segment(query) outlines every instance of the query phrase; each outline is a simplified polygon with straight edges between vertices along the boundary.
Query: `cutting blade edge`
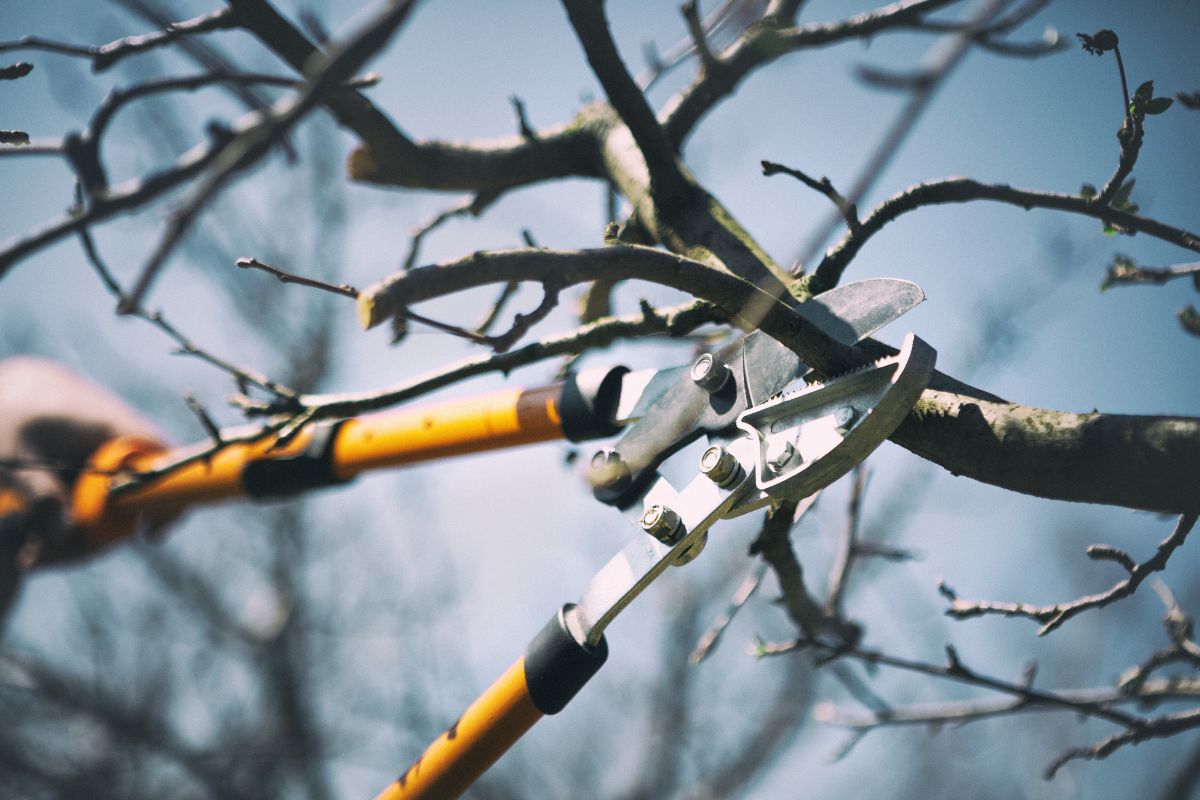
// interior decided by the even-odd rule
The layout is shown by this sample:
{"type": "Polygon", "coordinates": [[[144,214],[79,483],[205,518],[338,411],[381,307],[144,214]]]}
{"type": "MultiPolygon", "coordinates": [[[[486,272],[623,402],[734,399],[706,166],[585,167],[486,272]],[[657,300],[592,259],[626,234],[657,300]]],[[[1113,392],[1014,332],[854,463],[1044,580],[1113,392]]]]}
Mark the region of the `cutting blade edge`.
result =
{"type": "MultiPolygon", "coordinates": [[[[796,305],[795,311],[830,337],[847,346],[854,344],[890,323],[921,303],[926,297],[918,285],[910,281],[892,278],[872,278],[837,287],[796,305]]],[[[667,389],[684,376],[685,366],[657,370],[649,369],[630,372],[623,377],[614,423],[623,426],[639,420],[667,389]]],[[[775,344],[782,355],[788,348],[760,332],[749,335],[769,340],[775,344]]]]}

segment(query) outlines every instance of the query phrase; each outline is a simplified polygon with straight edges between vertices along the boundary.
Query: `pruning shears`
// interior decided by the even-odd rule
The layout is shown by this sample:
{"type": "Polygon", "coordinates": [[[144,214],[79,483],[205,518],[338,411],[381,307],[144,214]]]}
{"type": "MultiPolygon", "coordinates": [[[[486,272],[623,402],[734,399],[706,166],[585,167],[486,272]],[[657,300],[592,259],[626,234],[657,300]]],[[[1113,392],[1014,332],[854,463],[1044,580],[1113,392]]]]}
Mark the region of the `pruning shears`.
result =
{"type": "MultiPolygon", "coordinates": [[[[168,521],[188,506],[235,496],[272,498],[345,483],[367,470],[558,438],[583,441],[625,433],[613,445],[599,448],[588,461],[588,479],[598,500],[627,512],[638,529],[631,539],[589,582],[577,602],[563,605],[530,643],[524,654],[380,796],[379,800],[456,797],[464,791],[541,717],[561,711],[607,659],[605,630],[615,617],[669,566],[687,564],[703,550],[709,528],[719,521],[815,493],[860,463],[900,424],[928,383],[935,361],[934,349],[909,333],[900,353],[824,383],[805,383],[806,366],[784,344],[755,331],[682,367],[635,371],[620,367],[585,370],[548,386],[503,391],[465,400],[305,426],[284,445],[271,437],[229,444],[153,479],[121,487],[128,477],[186,459],[190,449],[164,450],[160,444],[132,438],[117,438],[102,445],[76,483],[71,511],[73,523],[95,548],[129,535],[136,527],[168,521]],[[709,445],[683,480],[674,483],[662,474],[666,459],[703,436],[709,445]]],[[[794,306],[794,310],[841,344],[854,345],[925,299],[916,284],[896,279],[874,279],[838,287],[794,306]]]]}
{"type": "MultiPolygon", "coordinates": [[[[751,334],[714,353],[705,353],[661,392],[615,446],[598,450],[591,460],[591,480],[597,499],[635,512],[639,531],[588,583],[577,603],[564,604],[534,638],[521,657],[456,720],[377,800],[457,797],[544,715],[559,713],[608,659],[604,631],[617,615],[670,566],[690,563],[704,547],[709,529],[718,521],[813,494],[859,464],[894,431],[912,408],[931,377],[937,355],[932,347],[910,333],[898,354],[827,382],[786,389],[804,370],[798,358],[761,334],[751,334]],[[680,489],[656,470],[666,457],[704,434],[710,443],[680,489]]],[[[851,344],[907,309],[889,301],[885,293],[866,315],[835,319],[851,344]]]]}

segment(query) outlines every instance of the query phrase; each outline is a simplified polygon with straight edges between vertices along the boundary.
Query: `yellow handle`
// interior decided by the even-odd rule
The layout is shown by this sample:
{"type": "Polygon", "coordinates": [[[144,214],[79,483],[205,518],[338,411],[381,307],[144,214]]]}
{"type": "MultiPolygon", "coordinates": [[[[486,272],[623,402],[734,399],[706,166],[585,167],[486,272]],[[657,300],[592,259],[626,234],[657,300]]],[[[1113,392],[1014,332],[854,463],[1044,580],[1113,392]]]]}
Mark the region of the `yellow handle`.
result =
{"type": "MultiPolygon", "coordinates": [[[[329,466],[335,479],[347,480],[368,469],[403,465],[459,454],[562,438],[563,434],[558,409],[562,383],[528,390],[515,389],[419,408],[373,414],[346,421],[335,433],[329,466]]],[[[147,485],[113,497],[108,494],[112,469],[151,470],[179,458],[186,450],[167,450],[143,440],[122,438],[106,443],[94,455],[90,464],[96,471],[85,471],[76,486],[72,512],[73,522],[96,548],[130,534],[139,518],[152,523],[168,520],[192,504],[235,497],[244,493],[243,472],[250,462],[292,458],[306,451],[313,438],[314,426],[305,426],[284,448],[275,448],[273,436],[257,442],[229,444],[206,460],[192,462],[147,485]]]]}
{"type": "Polygon", "coordinates": [[[525,677],[525,661],[523,657],[514,664],[481,696],[395,781],[377,796],[376,800],[439,800],[458,797],[536,722],[543,716],[531,699],[525,677]]]}

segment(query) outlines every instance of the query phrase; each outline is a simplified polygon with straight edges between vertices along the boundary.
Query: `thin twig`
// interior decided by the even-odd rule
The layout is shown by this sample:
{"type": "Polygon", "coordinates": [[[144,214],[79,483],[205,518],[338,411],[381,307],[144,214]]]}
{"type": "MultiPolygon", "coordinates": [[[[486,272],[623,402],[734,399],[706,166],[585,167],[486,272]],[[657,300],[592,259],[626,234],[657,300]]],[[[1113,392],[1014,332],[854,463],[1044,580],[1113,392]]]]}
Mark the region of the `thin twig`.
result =
{"type": "MultiPolygon", "coordinates": [[[[1010,0],[987,0],[971,18],[962,32],[952,34],[937,45],[929,69],[929,78],[913,89],[909,98],[859,171],[846,196],[846,202],[855,206],[865,197],[903,144],[932,100],[937,89],[949,76],[969,51],[977,31],[983,29],[997,17],[1010,0]]],[[[826,219],[811,235],[807,243],[800,250],[795,260],[802,270],[817,255],[822,245],[834,232],[844,214],[839,212],[839,216],[826,219]]]]}
{"type": "MultiPolygon", "coordinates": [[[[234,365],[198,346],[165,319],[161,311],[149,312],[138,305],[129,313],[152,324],[177,343],[180,354],[196,357],[228,373],[235,381],[242,392],[246,392],[248,386],[253,385],[273,395],[275,403],[289,408],[298,393],[290,388],[281,384],[254,370],[234,365]]],[[[127,295],[100,255],[88,229],[80,228],[79,238],[86,257],[106,288],[119,304],[127,302],[127,295]]]]}
{"type": "Polygon", "coordinates": [[[827,614],[840,616],[842,612],[842,603],[846,590],[850,574],[858,554],[858,535],[862,512],[862,503],[869,475],[868,471],[860,463],[854,470],[846,523],[837,554],[831,567],[828,593],[825,608],[827,614]]]}
{"type": "Polygon", "coordinates": [[[85,46],[65,43],[34,36],[27,36],[14,41],[0,42],[0,52],[16,50],[38,50],[91,59],[94,72],[101,72],[111,67],[124,57],[173,43],[182,37],[216,30],[236,28],[240,23],[235,11],[229,7],[223,7],[204,15],[188,20],[172,23],[163,30],[125,37],[101,46],[85,46]]]}
{"type": "Polygon", "coordinates": [[[204,406],[190,391],[184,398],[185,402],[189,409],[198,420],[212,441],[213,446],[219,448],[225,445],[219,428],[213,420],[204,406]]]}
{"type": "Polygon", "coordinates": [[[190,198],[170,216],[164,233],[144,266],[129,295],[131,305],[140,304],[169,256],[201,212],[234,177],[264,156],[306,115],[316,108],[345,81],[383,47],[409,16],[416,0],[404,0],[386,7],[362,25],[342,43],[333,45],[328,55],[311,74],[303,89],[294,96],[278,102],[257,122],[238,134],[224,149],[224,156],[215,170],[202,181],[190,198]]]}
{"type": "Polygon", "coordinates": [[[500,196],[500,192],[480,192],[461,201],[439,212],[412,230],[409,249],[403,263],[402,269],[407,270],[412,269],[416,264],[424,238],[449,220],[457,217],[469,215],[477,217],[500,196]]]}
{"type": "Polygon", "coordinates": [[[829,178],[824,176],[817,181],[801,171],[771,161],[763,160],[761,164],[763,176],[770,176],[781,173],[794,177],[810,188],[824,195],[838,208],[852,233],[858,231],[860,223],[856,206],[850,202],[834,188],[829,178]]]}
{"type": "MultiPolygon", "coordinates": [[[[508,352],[464,359],[398,385],[369,392],[300,396],[298,405],[315,411],[317,420],[351,416],[392,406],[469,378],[497,372],[506,374],[514,369],[547,359],[607,346],[618,339],[639,338],[656,335],[684,336],[701,325],[719,321],[721,314],[708,303],[691,302],[668,309],[643,308],[640,314],[606,318],[565,333],[549,337],[508,352]]],[[[270,402],[242,399],[237,403],[246,413],[269,415],[285,410],[270,402]]]]}
{"type": "Polygon", "coordinates": [[[274,276],[281,282],[301,285],[322,290],[341,296],[357,299],[360,292],[354,287],[348,284],[341,284],[335,285],[320,280],[297,275],[285,271],[277,267],[264,263],[253,257],[239,257],[234,264],[240,269],[258,269],[274,276]]]}
{"type": "Polygon", "coordinates": [[[1044,623],[1037,635],[1048,634],[1079,613],[1094,608],[1104,607],[1133,594],[1146,577],[1165,568],[1171,555],[1185,540],[1197,520],[1197,513],[1182,514],[1172,533],[1159,544],[1154,555],[1143,563],[1134,563],[1127,554],[1108,546],[1093,547],[1088,550],[1089,557],[1100,560],[1108,560],[1119,564],[1129,572],[1129,577],[1117,583],[1105,592],[1084,596],[1073,601],[1046,606],[1019,603],[963,600],[943,582],[938,589],[951,603],[945,614],[959,620],[988,614],[1029,618],[1044,623]]]}

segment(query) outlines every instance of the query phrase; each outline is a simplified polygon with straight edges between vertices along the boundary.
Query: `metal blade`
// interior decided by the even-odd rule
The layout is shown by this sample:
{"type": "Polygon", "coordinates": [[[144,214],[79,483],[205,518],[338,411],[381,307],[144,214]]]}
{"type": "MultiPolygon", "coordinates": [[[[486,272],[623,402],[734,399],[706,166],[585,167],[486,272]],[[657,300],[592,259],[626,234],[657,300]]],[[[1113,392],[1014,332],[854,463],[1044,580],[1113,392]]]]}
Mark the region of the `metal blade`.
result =
{"type": "MultiPolygon", "coordinates": [[[[901,279],[876,278],[836,287],[797,306],[795,311],[832,338],[845,345],[852,345],[873,333],[921,303],[926,298],[918,285],[901,279]]],[[[623,378],[615,423],[625,425],[642,418],[651,406],[686,375],[686,366],[659,370],[642,370],[628,373],[623,378]]],[[[747,337],[747,358],[755,362],[774,365],[769,375],[760,375],[753,381],[752,392],[763,392],[763,383],[780,382],[778,387],[767,391],[768,396],[796,376],[800,360],[787,347],[763,333],[755,332],[747,337]]],[[[760,402],[762,398],[753,397],[751,402],[760,402]]]]}

